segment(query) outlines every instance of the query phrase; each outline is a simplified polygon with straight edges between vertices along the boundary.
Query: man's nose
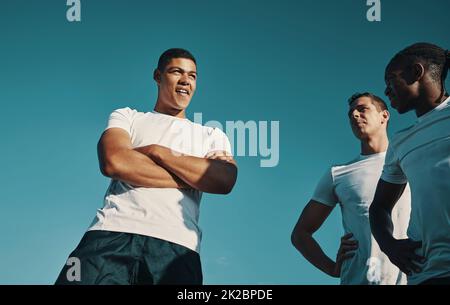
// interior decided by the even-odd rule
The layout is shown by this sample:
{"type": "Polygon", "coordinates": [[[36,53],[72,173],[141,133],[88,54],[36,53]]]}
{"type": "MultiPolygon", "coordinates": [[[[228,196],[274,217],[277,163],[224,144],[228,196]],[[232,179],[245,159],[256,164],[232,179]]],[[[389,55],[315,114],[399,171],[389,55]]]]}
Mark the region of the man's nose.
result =
{"type": "Polygon", "coordinates": [[[184,85],[189,85],[189,79],[187,75],[183,74],[180,78],[178,82],[179,84],[184,85]]]}

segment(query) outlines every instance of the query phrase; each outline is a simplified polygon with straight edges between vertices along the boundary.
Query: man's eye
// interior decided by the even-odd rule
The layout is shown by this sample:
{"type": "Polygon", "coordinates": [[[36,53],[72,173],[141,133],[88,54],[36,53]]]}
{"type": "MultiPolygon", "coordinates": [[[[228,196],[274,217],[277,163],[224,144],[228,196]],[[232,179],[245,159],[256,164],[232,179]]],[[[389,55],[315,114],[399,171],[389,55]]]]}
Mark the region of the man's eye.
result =
{"type": "Polygon", "coordinates": [[[194,80],[196,79],[196,76],[194,75],[190,75],[190,78],[194,80]]]}

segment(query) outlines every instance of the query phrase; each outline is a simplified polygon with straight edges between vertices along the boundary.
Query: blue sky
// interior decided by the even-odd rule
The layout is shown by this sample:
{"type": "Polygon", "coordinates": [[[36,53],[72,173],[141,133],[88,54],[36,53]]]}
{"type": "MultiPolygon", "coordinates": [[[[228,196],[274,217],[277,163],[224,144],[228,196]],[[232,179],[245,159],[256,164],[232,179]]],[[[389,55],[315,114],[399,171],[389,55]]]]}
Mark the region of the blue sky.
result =
{"type": "MultiPolygon", "coordinates": [[[[366,20],[367,5],[365,0],[280,1],[234,0],[155,1],[121,0],[100,1],[82,0],[81,23],[69,23],[66,19],[66,1],[41,1],[7,0],[0,3],[0,101],[2,110],[0,164],[1,205],[0,222],[0,284],[52,284],[69,254],[78,243],[102,202],[109,180],[99,173],[95,147],[111,111],[126,106],[143,111],[152,111],[157,92],[151,74],[161,53],[171,47],[186,47],[197,57],[199,77],[196,92],[187,115],[192,119],[195,112],[201,112],[205,121],[280,121],[280,161],[277,167],[260,168],[260,157],[237,157],[239,176],[234,191],[228,196],[204,195],[201,208],[201,225],[204,231],[201,252],[205,284],[338,284],[337,280],[321,273],[302,258],[290,244],[290,234],[300,212],[309,199],[320,176],[330,164],[348,161],[359,153],[359,145],[348,127],[346,99],[355,92],[369,90],[383,97],[385,65],[395,52],[414,42],[427,41],[449,48],[450,4],[449,0],[410,0],[382,1],[382,21],[373,23],[366,20]]],[[[342,232],[340,212],[337,208],[316,235],[326,253],[334,258],[342,232]]],[[[414,115],[410,113],[401,117],[392,112],[390,134],[414,122],[414,115]]]]}

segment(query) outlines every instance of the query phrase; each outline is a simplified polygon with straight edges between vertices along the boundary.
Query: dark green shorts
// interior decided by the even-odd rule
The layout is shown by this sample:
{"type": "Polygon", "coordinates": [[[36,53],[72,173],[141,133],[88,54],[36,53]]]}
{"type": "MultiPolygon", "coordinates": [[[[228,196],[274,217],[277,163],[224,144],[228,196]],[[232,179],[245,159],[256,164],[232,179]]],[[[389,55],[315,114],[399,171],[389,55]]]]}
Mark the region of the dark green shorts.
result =
{"type": "Polygon", "coordinates": [[[85,234],[77,247],[71,254],[66,264],[61,271],[55,285],[84,285],[113,284],[133,285],[146,284],[201,285],[203,279],[200,258],[198,253],[183,246],[156,238],[135,234],[105,231],[90,231],[85,234]]]}

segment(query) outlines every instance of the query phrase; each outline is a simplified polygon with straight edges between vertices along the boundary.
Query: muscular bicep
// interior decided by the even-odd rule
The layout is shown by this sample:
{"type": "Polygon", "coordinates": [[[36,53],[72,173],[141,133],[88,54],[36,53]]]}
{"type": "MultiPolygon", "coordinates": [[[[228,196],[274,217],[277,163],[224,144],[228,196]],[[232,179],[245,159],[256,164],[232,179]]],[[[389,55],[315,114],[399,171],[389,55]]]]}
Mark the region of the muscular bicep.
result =
{"type": "Polygon", "coordinates": [[[132,149],[131,139],[127,131],[121,128],[111,128],[104,131],[98,143],[97,148],[99,163],[100,168],[103,174],[107,174],[108,170],[112,165],[114,155],[122,150],[127,150],[132,149]]]}
{"type": "Polygon", "coordinates": [[[398,184],[390,183],[380,179],[377,186],[373,202],[370,208],[381,208],[389,212],[391,212],[396,203],[403,193],[406,186],[406,184],[398,184]]]}
{"type": "Polygon", "coordinates": [[[297,232],[305,232],[311,235],[319,229],[328,217],[334,208],[313,200],[310,200],[303,210],[298,220],[293,232],[294,234],[297,232]]]}

